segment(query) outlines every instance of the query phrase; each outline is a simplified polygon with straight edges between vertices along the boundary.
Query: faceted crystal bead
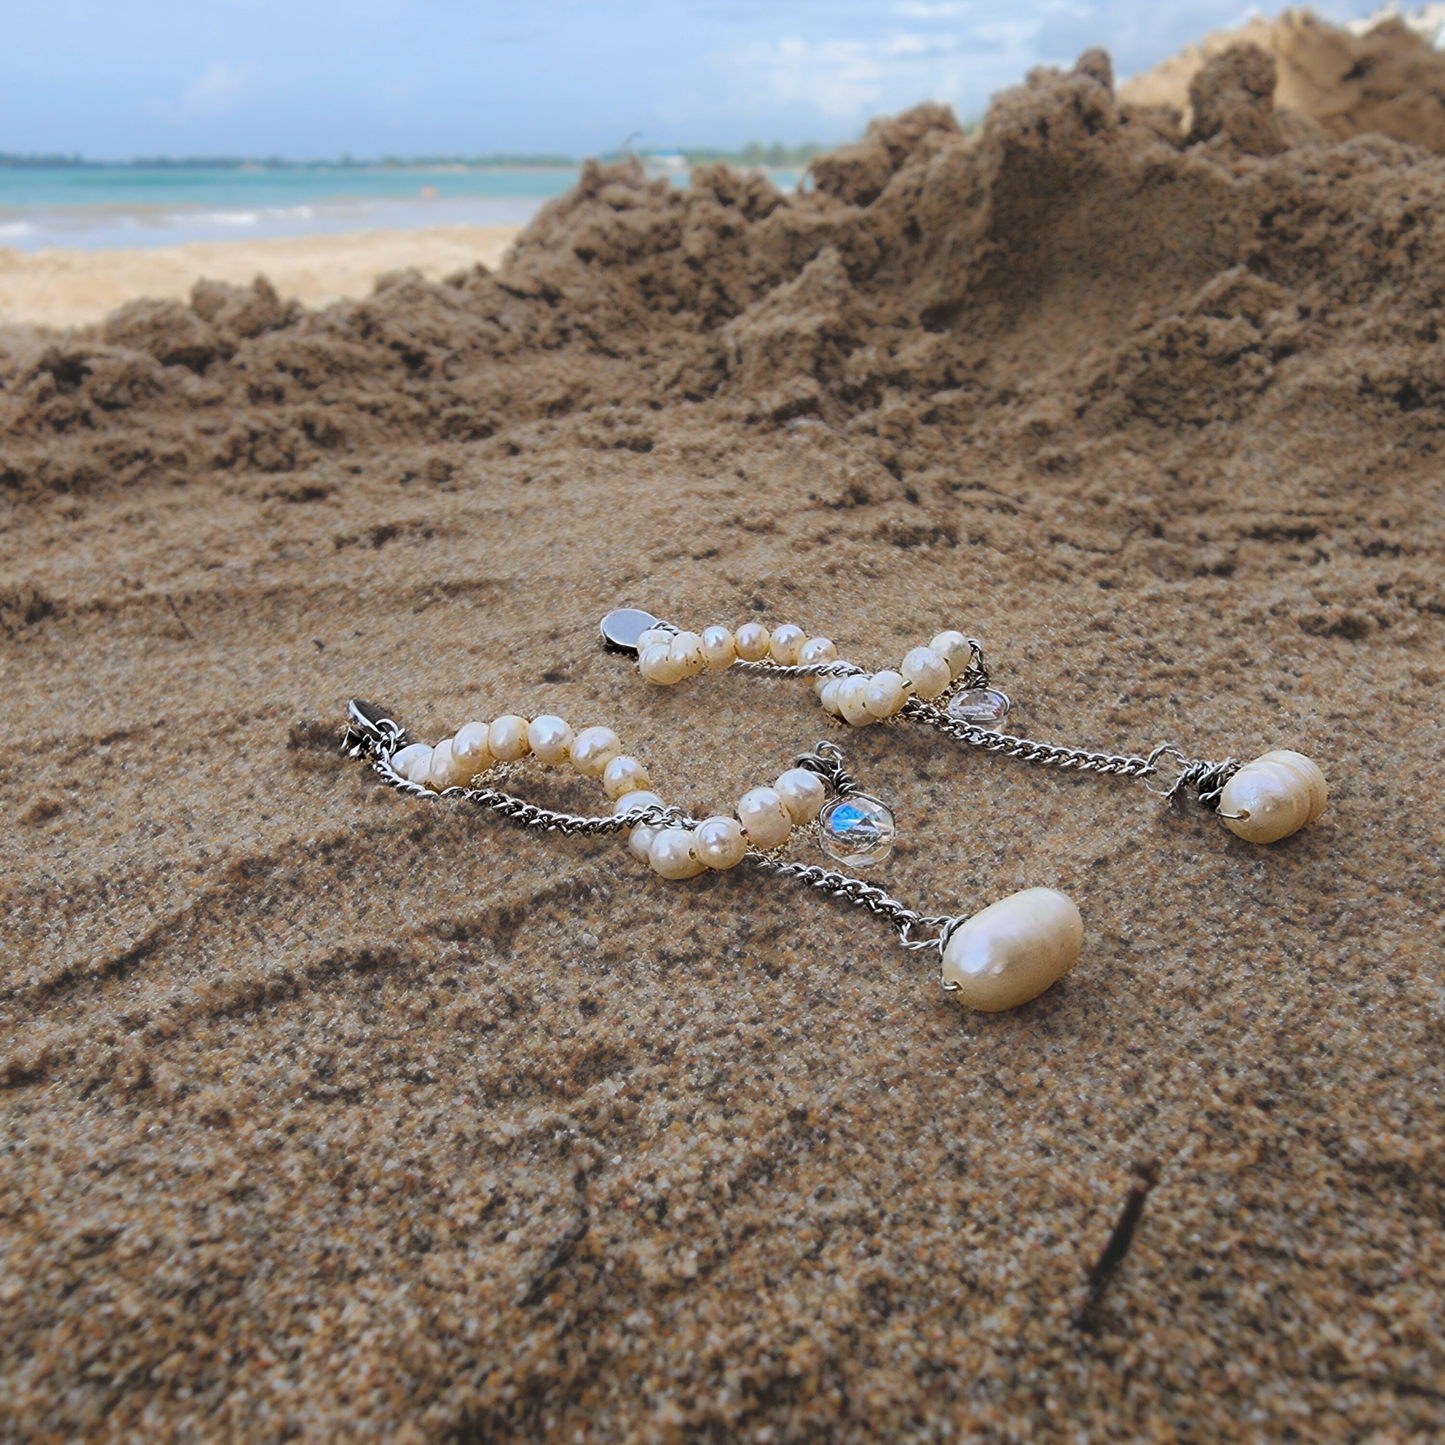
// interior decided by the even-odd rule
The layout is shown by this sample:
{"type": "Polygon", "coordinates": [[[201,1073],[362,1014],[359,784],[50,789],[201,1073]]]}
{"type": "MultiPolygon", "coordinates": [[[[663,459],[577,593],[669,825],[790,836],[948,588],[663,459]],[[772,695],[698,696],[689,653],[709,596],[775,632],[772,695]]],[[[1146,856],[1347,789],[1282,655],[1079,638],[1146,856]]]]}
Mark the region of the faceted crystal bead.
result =
{"type": "Polygon", "coordinates": [[[989,688],[973,688],[960,691],[950,698],[946,707],[947,714],[957,722],[993,729],[1006,718],[1010,709],[1009,699],[1002,693],[989,688]]]}
{"type": "Polygon", "coordinates": [[[822,846],[830,856],[841,863],[862,868],[882,861],[892,852],[896,831],[892,811],[878,800],[859,792],[831,800],[822,810],[819,817],[822,846]]]}

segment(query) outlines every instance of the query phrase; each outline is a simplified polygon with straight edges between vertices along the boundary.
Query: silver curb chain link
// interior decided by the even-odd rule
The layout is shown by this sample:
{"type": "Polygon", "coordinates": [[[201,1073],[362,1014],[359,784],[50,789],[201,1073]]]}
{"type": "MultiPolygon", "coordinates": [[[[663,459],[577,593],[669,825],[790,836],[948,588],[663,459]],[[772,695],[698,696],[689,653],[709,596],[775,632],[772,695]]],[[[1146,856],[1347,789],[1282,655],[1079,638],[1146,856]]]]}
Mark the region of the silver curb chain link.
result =
{"type": "MultiPolygon", "coordinates": [[[[640,825],[696,828],[697,821],[678,808],[653,805],[621,815],[583,816],[550,809],[497,789],[453,787],[437,793],[400,775],[391,766],[391,757],[409,742],[407,732],[379,709],[354,699],[348,706],[348,724],[340,746],[349,757],[364,760],[387,786],[410,797],[429,800],[461,798],[522,826],[574,836],[612,836],[640,825]]],[[[798,863],[749,847],[746,859],[761,873],[795,880],[864,909],[892,924],[904,949],[940,951],[963,917],[927,916],[899,902],[875,884],[818,866],[798,863]],[[923,930],[938,930],[937,936],[924,936],[923,930]]],[[[798,764],[809,765],[843,796],[854,788],[853,782],[842,766],[842,750],[827,741],[798,764]]],[[[957,986],[945,982],[941,985],[950,991],[957,986]]]]}

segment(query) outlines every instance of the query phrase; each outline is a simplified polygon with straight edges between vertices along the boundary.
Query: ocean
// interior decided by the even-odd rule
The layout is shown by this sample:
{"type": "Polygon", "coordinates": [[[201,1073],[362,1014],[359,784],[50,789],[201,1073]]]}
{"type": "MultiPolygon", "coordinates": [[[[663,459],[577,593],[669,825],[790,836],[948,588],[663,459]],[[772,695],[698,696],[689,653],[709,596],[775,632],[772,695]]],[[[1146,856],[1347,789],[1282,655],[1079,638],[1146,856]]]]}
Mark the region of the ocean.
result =
{"type": "MultiPolygon", "coordinates": [[[[413,229],[439,225],[525,224],[548,198],[567,190],[580,172],[570,167],[358,166],[0,166],[0,246],[28,252],[48,247],[104,248],[169,246],[190,241],[270,237],[389,228],[413,229]]],[[[687,168],[675,164],[649,166],[650,171],[686,186],[687,168]]],[[[774,182],[786,190],[799,183],[800,171],[772,171],[774,182]]]]}

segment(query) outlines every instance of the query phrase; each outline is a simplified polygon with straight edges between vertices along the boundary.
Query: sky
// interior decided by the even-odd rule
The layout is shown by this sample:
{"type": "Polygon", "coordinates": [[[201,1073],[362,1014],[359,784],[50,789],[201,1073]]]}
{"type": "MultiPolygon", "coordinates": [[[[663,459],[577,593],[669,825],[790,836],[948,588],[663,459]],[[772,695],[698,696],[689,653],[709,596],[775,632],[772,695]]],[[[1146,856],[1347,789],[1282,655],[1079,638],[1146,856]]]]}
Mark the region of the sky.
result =
{"type": "MultiPolygon", "coordinates": [[[[0,7],[0,152],[81,154],[100,160],[152,155],[278,155],[290,158],[539,152],[579,155],[615,150],[629,136],[637,148],[738,147],[750,140],[833,143],[859,134],[870,117],[929,99],[950,103],[962,120],[982,115],[989,96],[1039,64],[1067,64],[1091,44],[1111,49],[1119,76],[1146,68],[1205,32],[1285,8],[1276,4],[1243,7],[1233,0],[657,0],[185,0],[4,0],[0,7]]],[[[1374,0],[1321,0],[1315,11],[1337,21],[1372,12],[1374,0]]]]}

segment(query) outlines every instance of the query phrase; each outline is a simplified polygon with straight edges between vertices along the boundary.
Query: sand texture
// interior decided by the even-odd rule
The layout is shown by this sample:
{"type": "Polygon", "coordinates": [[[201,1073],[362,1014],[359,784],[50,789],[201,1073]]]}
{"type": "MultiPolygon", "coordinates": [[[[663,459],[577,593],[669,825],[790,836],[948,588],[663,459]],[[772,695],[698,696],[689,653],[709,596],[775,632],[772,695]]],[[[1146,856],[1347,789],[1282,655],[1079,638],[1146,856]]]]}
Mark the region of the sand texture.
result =
{"type": "MultiPolygon", "coordinates": [[[[1001,96],[975,136],[935,109],[897,118],[820,165],[816,193],[784,198],[763,179],[707,169],[685,195],[619,164],[546,207],[502,271],[396,279],[372,296],[308,312],[261,286],[132,305],[69,339],[8,331],[0,367],[3,624],[4,1153],[0,1153],[0,1429],[10,1441],[1433,1441],[1445,1431],[1441,915],[1445,159],[1386,137],[1281,136],[1254,68],[1223,60],[1196,80],[1218,129],[1189,145],[1160,112],[1120,111],[1096,52],[1001,96]],[[898,815],[901,846],[876,881],[932,912],[966,911],[1028,885],[1062,888],[1082,907],[1086,950],[1072,975],[1016,1013],[966,1014],[876,918],[748,870],[665,884],[613,840],[558,837],[391,793],[336,748],[350,695],[387,704],[425,740],[507,709],[616,725],[669,799],[715,811],[826,736],[898,815]],[[1027,735],[1132,751],[1171,738],[1204,758],[1294,747],[1322,761],[1333,792],[1322,820],[1270,849],[1247,846],[1194,804],[1172,810],[1132,781],[1039,770],[902,726],[850,732],[826,723],[806,685],[732,673],[656,690],[595,643],[599,615],[628,602],[688,623],[795,620],[877,667],[950,625],[982,638],[1027,735]],[[1092,1332],[1069,1322],[1140,1158],[1156,1156],[1160,1179],[1092,1332]]],[[[537,800],[592,810],[595,783],[521,776],[537,800]]]]}
{"type": "Polygon", "coordinates": [[[365,297],[380,274],[410,267],[432,281],[477,262],[495,267],[517,234],[516,226],[440,226],[413,231],[383,230],[245,241],[201,242],[151,249],[99,250],[48,248],[31,254],[0,247],[0,325],[21,323],[56,328],[99,323],[114,308],[138,296],[185,301],[197,280],[207,278],[247,286],[257,274],[264,274],[282,296],[316,308],[346,297],[365,297]]]}
{"type": "Polygon", "coordinates": [[[1171,106],[1189,115],[1189,86],[1206,61],[1239,44],[1254,44],[1272,55],[1278,68],[1274,100],[1276,108],[1317,123],[1337,140],[1374,131],[1445,153],[1445,56],[1399,19],[1386,19],[1361,36],[1327,23],[1306,10],[1290,10],[1271,20],[1258,17],[1235,29],[1213,33],[1148,71],[1131,77],[1120,85],[1119,98],[1126,105],[1171,106]]]}

